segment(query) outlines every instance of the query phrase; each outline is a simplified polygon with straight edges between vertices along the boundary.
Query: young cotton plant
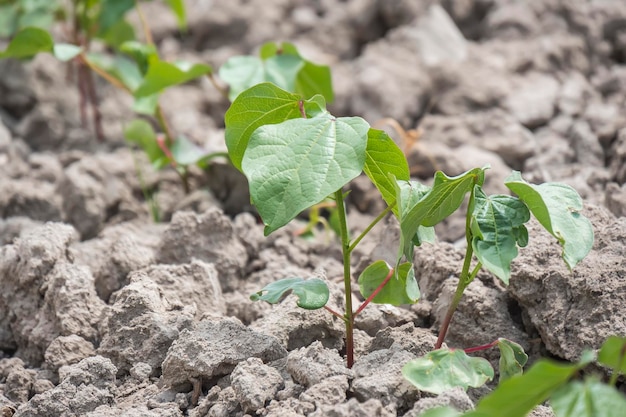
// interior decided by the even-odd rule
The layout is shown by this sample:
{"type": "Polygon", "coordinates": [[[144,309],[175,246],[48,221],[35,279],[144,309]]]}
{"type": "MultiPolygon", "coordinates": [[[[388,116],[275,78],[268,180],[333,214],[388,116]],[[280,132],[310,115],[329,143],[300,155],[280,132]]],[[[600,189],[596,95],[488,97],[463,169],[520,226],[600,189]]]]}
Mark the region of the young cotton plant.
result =
{"type": "MultiPolygon", "coordinates": [[[[565,262],[572,267],[588,253],[593,242],[593,232],[589,221],[578,213],[583,204],[573,188],[560,184],[533,185],[525,182],[516,171],[504,182],[520,198],[504,195],[489,196],[482,190],[486,168],[476,168],[455,177],[436,172],[432,188],[410,180],[409,169],[403,153],[386,133],[371,128],[366,121],[358,117],[334,117],[326,109],[323,97],[318,95],[305,99],[269,83],[262,83],[239,93],[226,114],[226,142],[232,163],[248,177],[251,198],[265,225],[266,235],[284,226],[304,210],[330,197],[336,202],[344,269],[345,313],[339,313],[327,307],[329,289],[320,279],[307,280],[292,277],[272,283],[253,295],[252,299],[276,303],[289,291],[298,296],[298,306],[308,309],[325,308],[345,322],[347,366],[351,367],[354,361],[353,331],[355,319],[370,302],[398,305],[416,303],[421,296],[412,264],[414,247],[435,239],[433,227],[456,211],[469,194],[466,228],[467,248],[458,288],[447,315],[435,351],[426,358],[407,364],[404,375],[421,389],[438,393],[450,386],[478,386],[493,376],[493,370],[484,359],[468,357],[463,351],[440,350],[449,323],[465,289],[483,266],[508,285],[511,261],[517,256],[517,247],[526,245],[529,236],[524,225],[530,218],[530,212],[562,244],[565,262]],[[362,239],[390,211],[398,218],[401,230],[398,260],[393,267],[380,260],[366,268],[359,278],[359,288],[365,300],[356,310],[352,305],[351,254],[362,239]],[[349,234],[344,201],[344,188],[363,171],[379,191],[387,206],[354,240],[349,234]],[[446,381],[432,375],[456,375],[446,381]],[[465,374],[448,372],[453,369],[470,370],[465,374]],[[479,261],[471,268],[474,254],[479,261]]],[[[520,372],[526,357],[519,345],[501,338],[497,341],[470,351],[499,346],[503,354],[501,373],[504,377],[520,372]]]]}

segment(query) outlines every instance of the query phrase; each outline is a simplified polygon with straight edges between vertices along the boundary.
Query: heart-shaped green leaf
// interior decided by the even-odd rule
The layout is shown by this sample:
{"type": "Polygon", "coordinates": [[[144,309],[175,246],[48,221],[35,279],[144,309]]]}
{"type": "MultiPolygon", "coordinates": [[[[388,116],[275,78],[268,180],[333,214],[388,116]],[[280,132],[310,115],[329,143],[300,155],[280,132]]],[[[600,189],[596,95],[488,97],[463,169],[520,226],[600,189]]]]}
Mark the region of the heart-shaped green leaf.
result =
{"type": "Polygon", "coordinates": [[[458,209],[464,200],[466,193],[470,191],[475,184],[482,185],[484,178],[484,172],[486,168],[476,168],[454,177],[449,177],[440,171],[435,174],[434,182],[431,190],[413,206],[404,210],[400,219],[401,235],[401,251],[408,260],[412,260],[413,254],[413,240],[420,226],[434,226],[458,209]]]}
{"type": "Polygon", "coordinates": [[[582,199],[572,187],[559,183],[546,183],[539,185],[531,184],[522,179],[521,174],[515,170],[505,181],[505,185],[518,195],[545,229],[557,239],[563,248],[562,256],[567,265],[571,269],[587,255],[592,247],[594,239],[593,227],[588,219],[579,213],[582,208],[582,199]]]}
{"type": "Polygon", "coordinates": [[[515,375],[519,375],[523,373],[523,368],[526,363],[528,358],[523,349],[519,344],[503,338],[499,338],[497,344],[500,351],[499,370],[500,376],[499,380],[501,382],[515,375]]]}
{"type": "MultiPolygon", "coordinates": [[[[405,263],[400,265],[388,282],[373,299],[372,302],[380,304],[391,304],[396,306],[404,304],[413,304],[417,302],[420,296],[419,288],[415,276],[412,263],[405,263]]],[[[380,260],[373,263],[366,268],[361,274],[358,279],[360,291],[363,297],[367,299],[383,282],[391,271],[391,267],[384,261],[380,260]]]]}
{"type": "Polygon", "coordinates": [[[155,57],[151,57],[148,66],[148,70],[142,83],[133,93],[136,99],[160,93],[165,89],[172,86],[185,83],[194,79],[212,72],[211,66],[203,64],[192,64],[185,62],[179,62],[171,63],[162,61],[155,57]]]}
{"type": "Polygon", "coordinates": [[[251,295],[250,299],[254,301],[262,300],[272,304],[276,304],[289,293],[293,292],[299,299],[297,303],[299,307],[312,310],[322,308],[325,306],[329,298],[329,291],[325,282],[317,278],[306,280],[299,278],[287,278],[272,283],[266,286],[260,291],[251,295]]]}
{"type": "Polygon", "coordinates": [[[554,393],[550,400],[550,404],[557,417],[623,417],[626,411],[626,397],[612,386],[604,384],[598,381],[590,380],[583,382],[574,381],[562,387],[554,393]]]}
{"type": "Polygon", "coordinates": [[[616,372],[626,375],[626,337],[611,336],[603,344],[598,354],[598,361],[602,364],[611,368],[616,372]]]}
{"type": "Polygon", "coordinates": [[[436,394],[458,387],[465,389],[469,387],[480,387],[487,381],[492,379],[494,375],[494,370],[486,359],[477,357],[470,357],[462,350],[438,349],[407,363],[402,369],[403,376],[420,390],[436,394]]]}
{"type": "Polygon", "coordinates": [[[474,207],[471,216],[473,237],[472,247],[481,264],[508,285],[510,276],[510,263],[518,255],[517,244],[517,236],[520,227],[530,219],[530,213],[524,203],[518,199],[507,195],[499,195],[487,196],[479,185],[474,186],[474,207]]]}
{"type": "Polygon", "coordinates": [[[42,29],[34,27],[28,27],[19,31],[13,38],[5,50],[0,53],[0,58],[10,58],[25,59],[30,58],[41,52],[53,52],[54,43],[52,38],[48,32],[42,29]]]}
{"type": "MultiPolygon", "coordinates": [[[[396,203],[396,182],[393,177],[398,180],[404,180],[408,181],[410,177],[409,167],[405,157],[401,150],[385,132],[380,130],[370,129],[369,128],[365,164],[363,169],[365,173],[380,192],[387,205],[391,205],[396,203]]],[[[393,211],[398,216],[398,206],[394,206],[393,211]]]]}
{"type": "Polygon", "coordinates": [[[290,93],[270,83],[261,83],[241,93],[233,102],[225,115],[225,139],[231,161],[235,167],[241,170],[241,163],[251,135],[260,126],[280,123],[290,119],[301,117],[299,105],[301,100],[298,95],[290,93]]]}
{"type": "Polygon", "coordinates": [[[252,200],[265,224],[266,235],[286,224],[305,209],[319,202],[342,187],[361,173],[364,164],[369,124],[359,117],[335,118],[329,114],[310,119],[292,119],[276,125],[266,125],[255,130],[250,139],[242,161],[242,169],[248,180],[252,200]]]}

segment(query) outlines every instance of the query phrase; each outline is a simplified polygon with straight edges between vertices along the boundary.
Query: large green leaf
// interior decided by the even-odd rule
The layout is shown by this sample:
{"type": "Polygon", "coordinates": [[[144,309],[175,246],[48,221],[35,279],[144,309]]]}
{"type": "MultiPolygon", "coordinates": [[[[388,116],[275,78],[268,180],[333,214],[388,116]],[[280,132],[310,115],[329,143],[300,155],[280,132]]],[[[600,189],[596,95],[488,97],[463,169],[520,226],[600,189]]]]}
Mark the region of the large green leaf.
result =
{"type": "MultiPolygon", "coordinates": [[[[407,262],[399,266],[391,278],[387,283],[373,299],[372,302],[380,304],[390,304],[398,306],[404,304],[413,304],[417,302],[420,296],[418,284],[415,278],[414,270],[412,264],[407,262]]],[[[382,283],[391,271],[391,267],[384,261],[380,260],[373,263],[366,268],[361,274],[358,279],[359,287],[362,296],[367,299],[382,283]]]]}
{"type": "MultiPolygon", "coordinates": [[[[416,181],[410,181],[398,180],[394,183],[398,205],[397,217],[400,222],[404,215],[424,197],[431,189],[431,188],[416,181]]],[[[419,226],[416,234],[412,239],[412,241],[415,246],[419,246],[424,242],[434,243],[436,239],[434,227],[419,226]]]]}
{"type": "Polygon", "coordinates": [[[559,183],[546,183],[539,185],[531,184],[522,179],[521,174],[515,170],[505,181],[505,185],[519,196],[526,204],[533,214],[546,230],[556,238],[563,248],[562,256],[569,268],[573,268],[588,254],[592,247],[594,239],[593,227],[588,219],[579,213],[582,208],[582,199],[572,187],[559,183]]]}
{"type": "Polygon", "coordinates": [[[527,363],[528,357],[521,346],[519,344],[503,338],[499,338],[497,344],[500,351],[499,369],[500,377],[500,382],[501,382],[513,376],[522,374],[524,365],[527,363]]]}
{"type": "Polygon", "coordinates": [[[296,78],[298,73],[304,64],[299,57],[291,55],[276,55],[264,60],[250,56],[238,56],[230,58],[219,70],[219,75],[221,79],[229,85],[229,100],[234,101],[241,92],[255,85],[265,82],[270,82],[283,89],[288,91],[295,92],[296,88],[296,78]]]}
{"type": "MultiPolygon", "coordinates": [[[[369,128],[365,164],[363,169],[365,173],[380,192],[382,197],[389,206],[396,203],[396,182],[393,177],[398,180],[410,180],[410,173],[407,161],[403,153],[389,136],[383,131],[369,128]]],[[[398,208],[396,205],[393,209],[394,213],[398,216],[398,208]]]]}
{"type": "Polygon", "coordinates": [[[469,387],[480,387],[487,381],[492,379],[494,375],[494,370],[486,359],[477,357],[470,357],[462,349],[438,349],[407,363],[402,369],[403,376],[420,390],[436,394],[458,387],[465,389],[469,387]]]}
{"type": "Polygon", "coordinates": [[[265,230],[266,235],[286,224],[305,209],[319,202],[342,187],[361,173],[364,164],[369,124],[359,117],[343,118],[335,118],[328,114],[310,119],[291,119],[279,124],[263,126],[254,131],[250,139],[242,161],[242,170],[248,179],[252,202],[256,205],[260,215],[266,225],[265,230]]]}
{"type": "Polygon", "coordinates": [[[401,234],[401,251],[411,262],[413,254],[413,240],[420,226],[434,226],[450,215],[459,208],[463,201],[467,192],[471,190],[475,184],[481,185],[484,180],[484,172],[486,168],[476,168],[454,177],[449,177],[440,171],[436,172],[432,189],[414,205],[403,212],[400,220],[401,234]]]}
{"type": "Polygon", "coordinates": [[[262,300],[272,304],[276,304],[285,296],[292,291],[299,299],[297,303],[299,307],[312,310],[322,308],[325,306],[329,298],[329,291],[325,282],[317,278],[306,280],[299,278],[287,278],[269,284],[260,291],[251,295],[251,300],[256,301],[262,300]]]}
{"type": "Polygon", "coordinates": [[[560,387],[564,384],[580,369],[592,360],[594,356],[585,354],[582,360],[575,364],[559,364],[546,360],[541,360],[535,363],[526,373],[512,377],[500,383],[498,387],[490,394],[482,399],[478,404],[475,411],[465,414],[464,417],[524,417],[534,408],[545,401],[560,387]]]}
{"type": "Polygon", "coordinates": [[[550,400],[550,404],[557,417],[623,417],[626,413],[626,397],[612,386],[593,380],[588,380],[584,382],[572,382],[562,387],[554,393],[550,400]]]}
{"type": "Polygon", "coordinates": [[[133,93],[136,99],[160,93],[167,88],[175,85],[182,84],[204,75],[211,73],[212,70],[210,66],[203,64],[192,64],[185,62],[180,62],[170,63],[153,58],[149,61],[148,70],[142,83],[133,93]]]}
{"type": "Polygon", "coordinates": [[[510,263],[518,255],[517,244],[517,237],[518,231],[530,218],[530,213],[524,203],[518,199],[507,195],[499,195],[487,196],[479,185],[474,186],[474,208],[472,214],[472,231],[473,235],[472,247],[481,264],[508,285],[510,276],[510,263]]]}
{"type": "Polygon", "coordinates": [[[10,58],[25,59],[30,58],[41,52],[53,52],[54,43],[52,38],[48,32],[42,29],[34,27],[27,27],[27,28],[20,30],[13,38],[5,50],[0,53],[0,58],[10,58]]]}
{"type": "MultiPolygon", "coordinates": [[[[300,96],[286,91],[270,83],[263,83],[254,86],[240,94],[231,105],[225,115],[225,139],[231,161],[235,167],[241,170],[241,163],[251,135],[260,126],[280,123],[290,119],[301,117],[300,108],[301,101],[300,96]]],[[[312,116],[307,109],[319,108],[321,105],[317,99],[304,104],[308,116],[312,116]]]]}
{"type": "Polygon", "coordinates": [[[611,336],[603,344],[598,354],[598,361],[602,364],[611,368],[616,372],[626,375],[626,337],[611,336]]]}

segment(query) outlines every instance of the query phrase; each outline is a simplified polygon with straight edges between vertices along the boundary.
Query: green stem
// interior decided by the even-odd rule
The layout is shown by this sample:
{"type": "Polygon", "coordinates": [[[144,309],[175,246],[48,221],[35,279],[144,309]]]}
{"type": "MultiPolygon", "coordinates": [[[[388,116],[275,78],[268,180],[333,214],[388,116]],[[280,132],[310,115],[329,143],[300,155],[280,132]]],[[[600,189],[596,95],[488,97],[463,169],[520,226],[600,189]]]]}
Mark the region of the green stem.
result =
{"type": "Polygon", "coordinates": [[[444,341],[452,318],[461,300],[464,290],[475,277],[483,265],[479,262],[470,274],[470,267],[473,254],[471,224],[471,217],[474,204],[474,190],[473,186],[470,195],[466,217],[466,239],[467,243],[464,261],[461,273],[455,294],[444,319],[437,341],[435,345],[435,349],[440,349],[444,341]]]}
{"type": "Polygon", "coordinates": [[[354,322],[354,317],[352,305],[351,272],[350,258],[351,260],[350,241],[342,190],[340,189],[335,192],[335,196],[340,224],[340,233],[342,248],[344,271],[345,310],[346,336],[346,347],[347,367],[352,368],[354,361],[354,340],[353,336],[354,322]]]}
{"type": "Polygon", "coordinates": [[[395,201],[392,205],[387,206],[385,210],[379,214],[353,242],[349,248],[349,250],[351,253],[360,242],[371,230],[375,225],[379,222],[392,210],[396,203],[395,201]]]}

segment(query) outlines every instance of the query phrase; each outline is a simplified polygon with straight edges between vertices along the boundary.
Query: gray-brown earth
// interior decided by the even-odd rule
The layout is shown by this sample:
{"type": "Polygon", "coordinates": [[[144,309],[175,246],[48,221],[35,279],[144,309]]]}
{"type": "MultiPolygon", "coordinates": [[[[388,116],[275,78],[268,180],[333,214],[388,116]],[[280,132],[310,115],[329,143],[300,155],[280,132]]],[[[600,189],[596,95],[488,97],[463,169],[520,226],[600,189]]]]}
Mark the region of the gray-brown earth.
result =
{"type": "MultiPolygon", "coordinates": [[[[21,417],[56,416],[123,417],[362,416],[414,416],[438,404],[449,404],[466,411],[485,390],[451,391],[436,398],[415,390],[398,373],[403,363],[430,350],[454,290],[463,252],[464,218],[456,215],[437,227],[440,242],[416,249],[415,263],[423,298],[414,307],[369,306],[358,320],[356,335],[357,361],[351,371],[343,365],[343,324],[327,312],[299,310],[291,298],[276,306],[250,302],[248,295],[280,277],[321,275],[329,281],[334,306],[342,304],[340,248],[322,232],[311,243],[293,235],[302,224],[294,224],[266,238],[251,211],[245,181],[225,163],[192,172],[192,192],[186,197],[172,170],[153,172],[140,154],[125,147],[120,131],[130,117],[130,99],[98,81],[107,142],[98,144],[90,130],[80,125],[77,92],[66,80],[64,67],[46,55],[27,64],[0,59],[0,415],[21,417]],[[152,223],[137,171],[160,207],[163,223],[152,223]]],[[[467,348],[505,336],[523,345],[534,361],[542,355],[574,361],[585,348],[597,348],[609,334],[626,335],[626,33],[626,3],[620,0],[428,0],[320,0],[188,0],[190,33],[178,35],[174,18],[159,1],[144,6],[163,56],[207,62],[217,67],[234,55],[251,53],[265,41],[294,41],[307,58],[332,66],[337,99],[330,109],[335,115],[361,115],[371,123],[390,116],[409,129],[419,126],[423,134],[408,154],[413,174],[425,180],[438,168],[451,175],[489,163],[487,187],[490,192],[506,192],[501,180],[516,168],[531,182],[560,181],[574,186],[583,197],[597,237],[592,253],[571,273],[560,260],[558,243],[533,223],[530,243],[513,263],[513,276],[507,289],[486,272],[470,285],[451,325],[447,345],[467,348]]],[[[223,114],[229,104],[204,80],[167,91],[163,104],[174,129],[210,149],[223,149],[223,114]]],[[[392,219],[381,225],[355,251],[354,267],[357,273],[374,260],[391,258],[398,228],[392,219]]],[[[349,220],[353,230],[361,230],[382,206],[371,186],[357,178],[350,200],[349,220]]],[[[534,416],[552,416],[549,407],[539,407],[534,416]]]]}

